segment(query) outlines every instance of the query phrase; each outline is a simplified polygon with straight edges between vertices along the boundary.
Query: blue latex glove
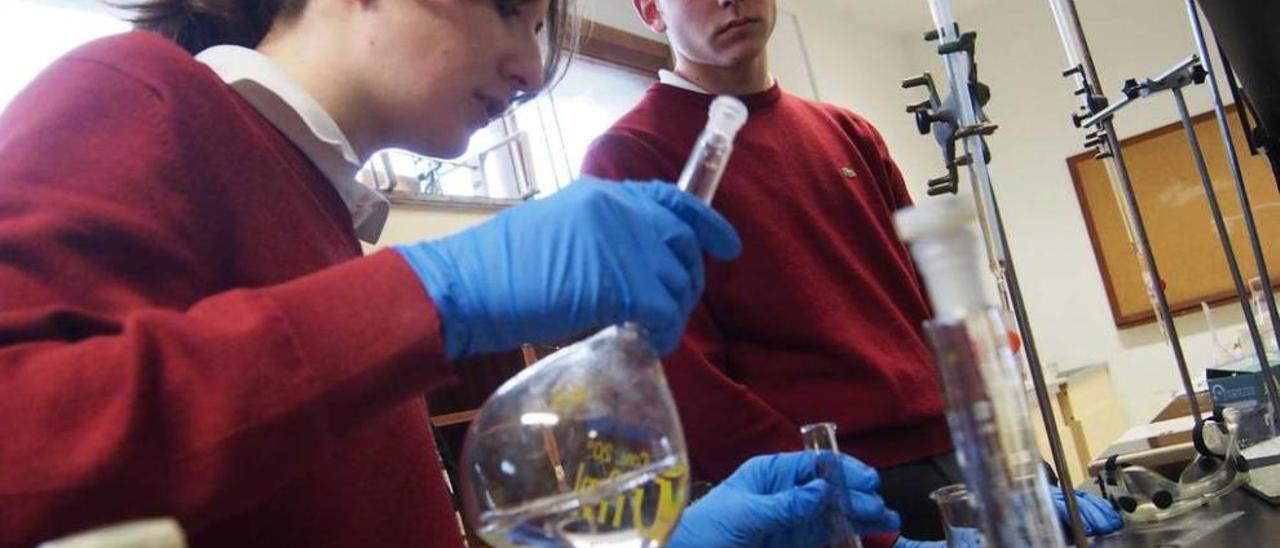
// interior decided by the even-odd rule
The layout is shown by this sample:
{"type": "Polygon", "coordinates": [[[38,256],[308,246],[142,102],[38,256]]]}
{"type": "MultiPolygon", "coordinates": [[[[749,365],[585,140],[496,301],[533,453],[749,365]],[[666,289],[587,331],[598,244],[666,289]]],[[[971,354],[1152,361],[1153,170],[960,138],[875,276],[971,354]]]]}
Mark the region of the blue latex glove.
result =
{"type": "MultiPolygon", "coordinates": [[[[985,544],[978,529],[960,527],[951,528],[950,534],[955,545],[966,548],[982,548],[985,544]]],[[[894,543],[893,548],[946,548],[949,546],[947,541],[917,541],[899,537],[894,543]]]]}
{"type": "Polygon", "coordinates": [[[447,355],[451,359],[514,348],[523,343],[559,340],[609,325],[633,321],[646,328],[656,349],[663,355],[674,350],[704,287],[703,250],[724,261],[739,255],[742,243],[728,222],[696,198],[664,183],[614,183],[584,178],[548,198],[509,208],[480,226],[443,239],[396,247],[421,279],[441,315],[447,355]]]}
{"type": "MultiPolygon", "coordinates": [[[[746,462],[725,481],[684,511],[679,523],[668,544],[672,548],[766,547],[806,548],[825,545],[833,536],[825,514],[837,494],[833,486],[816,475],[817,456],[812,453],[786,453],[755,457],[746,462]]],[[[841,460],[850,504],[846,516],[859,533],[891,532],[900,528],[900,518],[885,506],[883,501],[875,492],[879,485],[878,475],[873,469],[851,457],[843,456],[841,460]]]]}
{"type": "MultiPolygon", "coordinates": [[[[1077,490],[1076,495],[1076,501],[1080,508],[1084,531],[1087,536],[1105,535],[1120,530],[1124,525],[1123,517],[1114,509],[1110,503],[1101,497],[1077,490]]],[[[1070,527],[1070,519],[1067,509],[1064,493],[1059,486],[1050,486],[1051,497],[1060,520],[1065,527],[1070,527]]]]}

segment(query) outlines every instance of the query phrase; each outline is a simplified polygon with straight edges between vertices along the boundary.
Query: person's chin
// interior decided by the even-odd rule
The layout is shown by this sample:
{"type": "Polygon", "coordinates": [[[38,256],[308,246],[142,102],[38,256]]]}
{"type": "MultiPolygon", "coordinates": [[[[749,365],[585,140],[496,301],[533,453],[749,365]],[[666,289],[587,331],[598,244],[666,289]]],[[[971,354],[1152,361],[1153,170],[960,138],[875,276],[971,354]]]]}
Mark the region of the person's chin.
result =
{"type": "Polygon", "coordinates": [[[767,41],[761,40],[738,40],[721,46],[716,49],[715,54],[721,61],[721,65],[731,66],[740,64],[744,62],[753,60],[764,54],[767,46],[767,41]]]}
{"type": "Polygon", "coordinates": [[[445,136],[440,134],[434,135],[432,139],[419,141],[414,148],[413,152],[434,158],[445,159],[455,159],[465,153],[469,145],[469,139],[472,132],[456,132],[457,136],[445,136]]]}

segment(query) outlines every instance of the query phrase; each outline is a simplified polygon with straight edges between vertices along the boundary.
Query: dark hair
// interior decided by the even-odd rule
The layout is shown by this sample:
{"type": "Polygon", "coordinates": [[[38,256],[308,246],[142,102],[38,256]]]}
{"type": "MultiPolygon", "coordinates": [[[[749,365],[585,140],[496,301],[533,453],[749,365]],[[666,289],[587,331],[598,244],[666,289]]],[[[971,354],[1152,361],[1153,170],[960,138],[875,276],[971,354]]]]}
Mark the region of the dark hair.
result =
{"type": "MultiPolygon", "coordinates": [[[[216,45],[228,44],[254,48],[261,42],[277,18],[296,16],[302,12],[309,0],[142,0],[133,3],[123,0],[121,7],[136,14],[131,20],[137,28],[155,32],[171,39],[193,54],[216,45]]],[[[548,52],[544,62],[547,87],[559,79],[578,45],[580,21],[576,13],[577,0],[551,0],[543,31],[548,43],[548,52]]],[[[532,0],[492,0],[500,5],[519,5],[532,0]]]]}
{"type": "Polygon", "coordinates": [[[278,17],[288,17],[300,14],[308,0],[144,0],[136,3],[124,3],[123,7],[135,13],[131,20],[137,28],[152,31],[171,39],[193,54],[212,46],[226,44],[254,48],[260,43],[278,17]]]}
{"type": "Polygon", "coordinates": [[[563,75],[578,48],[581,35],[582,21],[577,11],[577,0],[551,0],[544,31],[548,44],[548,53],[544,63],[544,90],[553,87],[563,75]]]}

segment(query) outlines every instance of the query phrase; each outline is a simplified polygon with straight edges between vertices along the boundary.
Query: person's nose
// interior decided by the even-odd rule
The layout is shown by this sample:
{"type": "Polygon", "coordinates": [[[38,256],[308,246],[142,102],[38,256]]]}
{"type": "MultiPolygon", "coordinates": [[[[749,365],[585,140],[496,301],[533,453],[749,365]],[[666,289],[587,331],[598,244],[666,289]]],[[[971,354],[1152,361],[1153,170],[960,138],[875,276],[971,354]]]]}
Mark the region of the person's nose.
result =
{"type": "Polygon", "coordinates": [[[521,93],[536,93],[541,90],[545,83],[545,75],[544,56],[541,48],[536,44],[522,44],[514,49],[511,54],[507,56],[500,70],[511,87],[512,96],[521,93]]]}

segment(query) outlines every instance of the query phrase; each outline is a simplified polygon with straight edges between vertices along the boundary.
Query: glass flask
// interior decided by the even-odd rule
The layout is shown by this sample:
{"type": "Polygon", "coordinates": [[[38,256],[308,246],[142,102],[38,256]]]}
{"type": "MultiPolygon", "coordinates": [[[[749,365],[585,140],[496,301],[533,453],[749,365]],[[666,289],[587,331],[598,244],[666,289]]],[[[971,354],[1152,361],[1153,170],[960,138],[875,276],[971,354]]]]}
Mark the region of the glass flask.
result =
{"type": "Polygon", "coordinates": [[[669,537],[688,498],[688,466],[684,441],[677,413],[658,359],[641,328],[626,324],[606,329],[588,339],[554,353],[505,383],[485,404],[469,429],[461,460],[464,511],[469,524],[487,542],[495,546],[596,546],[641,547],[659,546],[669,537]]]}
{"type": "MultiPolygon", "coordinates": [[[[607,328],[591,337],[560,350],[505,382],[484,404],[469,428],[460,463],[464,512],[469,525],[487,542],[496,547],[525,546],[640,548],[661,546],[671,534],[689,497],[687,452],[677,412],[658,358],[642,328],[632,323],[607,328]]],[[[748,109],[734,97],[720,96],[711,103],[705,129],[695,145],[680,178],[679,187],[710,205],[732,152],[733,140],[747,119],[748,109]]]]}

